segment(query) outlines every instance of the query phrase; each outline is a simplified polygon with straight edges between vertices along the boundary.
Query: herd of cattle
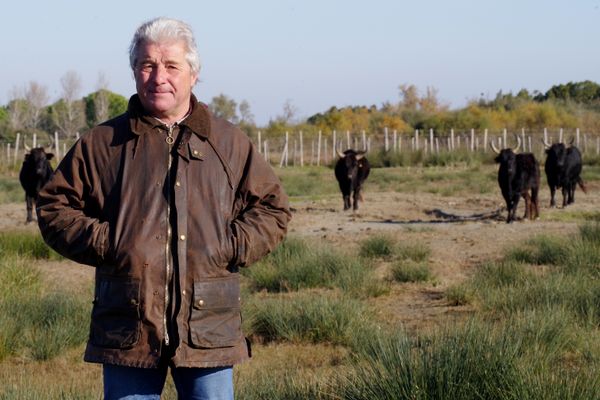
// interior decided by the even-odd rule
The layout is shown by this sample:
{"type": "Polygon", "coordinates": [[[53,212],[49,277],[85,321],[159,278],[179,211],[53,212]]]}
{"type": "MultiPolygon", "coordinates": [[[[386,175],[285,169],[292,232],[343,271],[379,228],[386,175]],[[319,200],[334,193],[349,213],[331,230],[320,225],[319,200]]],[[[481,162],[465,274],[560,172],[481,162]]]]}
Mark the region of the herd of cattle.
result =
{"type": "MultiPolygon", "coordinates": [[[[525,219],[535,219],[539,217],[539,208],[538,195],[540,184],[540,170],[538,161],[532,153],[518,153],[522,140],[517,136],[517,144],[515,148],[506,148],[499,150],[494,143],[490,143],[493,150],[497,155],[494,160],[499,164],[498,177],[498,182],[508,210],[507,223],[515,221],[517,207],[521,196],[525,202],[525,219]]],[[[587,189],[581,177],[582,165],[582,159],[580,151],[574,146],[572,139],[569,144],[544,142],[546,150],[545,172],[551,195],[550,207],[555,207],[555,194],[557,189],[562,189],[563,203],[563,208],[575,201],[575,189],[578,184],[585,193],[587,189]]],[[[364,152],[347,150],[343,153],[338,152],[339,158],[335,166],[335,173],[344,201],[344,210],[348,210],[351,206],[351,195],[353,198],[352,209],[357,210],[361,189],[370,172],[370,166],[364,152]]]]}
{"type": "MultiPolygon", "coordinates": [[[[515,221],[517,206],[522,196],[525,202],[525,219],[536,219],[539,215],[538,195],[540,183],[540,170],[538,161],[532,153],[518,153],[522,140],[517,136],[517,144],[515,148],[505,148],[500,150],[491,142],[491,147],[496,154],[495,161],[499,164],[498,182],[508,210],[507,223],[515,221]]],[[[546,150],[545,172],[551,195],[550,206],[555,207],[555,191],[561,188],[563,199],[562,206],[565,207],[575,201],[575,189],[578,184],[585,193],[586,187],[581,177],[582,165],[581,154],[572,141],[568,144],[544,142],[546,150]]],[[[342,153],[338,151],[339,158],[336,163],[334,170],[343,198],[344,210],[350,209],[357,210],[359,201],[362,201],[361,189],[370,172],[370,166],[364,151],[357,151],[350,149],[342,153]]],[[[50,178],[53,172],[50,161],[53,157],[53,153],[46,153],[43,148],[28,149],[19,176],[20,182],[25,192],[27,211],[27,222],[32,221],[32,210],[39,191],[50,178]]]]}

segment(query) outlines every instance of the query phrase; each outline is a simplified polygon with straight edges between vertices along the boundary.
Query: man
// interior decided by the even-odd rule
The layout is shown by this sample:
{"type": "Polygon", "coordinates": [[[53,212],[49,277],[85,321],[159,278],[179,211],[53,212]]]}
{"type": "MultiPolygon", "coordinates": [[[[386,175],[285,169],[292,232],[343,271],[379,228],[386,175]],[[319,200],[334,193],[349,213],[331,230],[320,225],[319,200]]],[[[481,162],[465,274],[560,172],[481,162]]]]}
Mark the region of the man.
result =
{"type": "Polygon", "coordinates": [[[137,398],[159,399],[169,367],[180,399],[233,399],[232,366],[248,358],[251,352],[241,330],[239,277],[237,268],[248,266],[270,252],[284,237],[290,216],[287,199],[279,181],[242,132],[226,121],[212,116],[205,105],[198,103],[192,92],[200,68],[196,45],[190,27],[181,21],[159,18],[140,25],[130,45],[130,61],[138,93],[130,98],[127,113],[96,127],[78,141],[60,164],[53,178],[40,193],[37,210],[40,228],[47,243],[67,258],[96,267],[95,288],[90,335],[85,354],[85,361],[102,363],[105,399],[137,398]]]}

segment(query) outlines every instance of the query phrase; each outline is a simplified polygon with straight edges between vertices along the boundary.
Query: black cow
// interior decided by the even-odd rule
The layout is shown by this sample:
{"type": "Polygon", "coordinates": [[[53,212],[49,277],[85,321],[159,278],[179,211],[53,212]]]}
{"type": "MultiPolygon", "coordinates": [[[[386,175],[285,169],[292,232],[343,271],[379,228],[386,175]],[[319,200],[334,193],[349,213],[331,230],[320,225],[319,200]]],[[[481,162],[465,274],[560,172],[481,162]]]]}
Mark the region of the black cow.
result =
{"type": "Polygon", "coordinates": [[[545,163],[545,171],[551,195],[550,207],[556,206],[555,199],[555,193],[557,188],[562,188],[563,204],[563,208],[575,202],[575,191],[577,183],[586,194],[586,187],[580,175],[582,170],[582,159],[580,151],[574,146],[572,146],[573,140],[570,143],[567,147],[564,143],[555,143],[551,145],[545,141],[546,151],[547,157],[545,163]]]}
{"type": "Polygon", "coordinates": [[[498,178],[498,182],[508,210],[507,223],[514,221],[516,212],[520,197],[525,198],[525,211],[524,218],[535,219],[539,216],[538,196],[540,176],[539,164],[532,153],[516,153],[521,143],[519,138],[517,147],[514,149],[505,149],[499,150],[491,143],[492,148],[499,155],[494,159],[499,165],[498,178]]]}
{"type": "Polygon", "coordinates": [[[54,173],[49,161],[55,156],[51,153],[46,153],[42,147],[29,149],[29,151],[25,156],[19,176],[20,183],[25,192],[27,208],[27,216],[26,223],[32,222],[32,210],[40,190],[48,181],[54,173]]]}
{"type": "Polygon", "coordinates": [[[370,172],[370,165],[365,155],[366,151],[357,151],[350,149],[342,153],[338,151],[339,158],[335,166],[335,175],[342,193],[344,202],[344,210],[348,210],[351,206],[350,196],[353,194],[353,209],[357,211],[359,199],[362,200],[360,192],[362,185],[367,178],[370,172]]]}

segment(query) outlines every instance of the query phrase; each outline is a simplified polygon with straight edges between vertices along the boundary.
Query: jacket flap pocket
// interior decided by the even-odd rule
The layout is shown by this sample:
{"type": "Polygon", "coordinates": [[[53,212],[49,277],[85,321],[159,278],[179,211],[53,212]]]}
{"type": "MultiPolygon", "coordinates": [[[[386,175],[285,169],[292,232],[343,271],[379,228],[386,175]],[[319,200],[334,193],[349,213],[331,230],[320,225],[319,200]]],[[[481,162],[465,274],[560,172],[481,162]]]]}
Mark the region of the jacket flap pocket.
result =
{"type": "Polygon", "coordinates": [[[235,274],[229,277],[212,279],[194,284],[194,302],[189,321],[190,342],[193,347],[202,348],[215,348],[232,347],[244,340],[241,329],[240,291],[239,280],[235,274]]]}
{"type": "Polygon", "coordinates": [[[101,277],[97,280],[91,324],[90,340],[95,346],[110,348],[129,348],[136,344],[139,339],[141,322],[140,297],[140,280],[121,279],[109,277],[101,277]]]}
{"type": "Polygon", "coordinates": [[[194,302],[193,307],[197,309],[240,308],[240,288],[238,276],[230,276],[232,277],[217,278],[202,282],[198,282],[194,284],[194,302]]]}

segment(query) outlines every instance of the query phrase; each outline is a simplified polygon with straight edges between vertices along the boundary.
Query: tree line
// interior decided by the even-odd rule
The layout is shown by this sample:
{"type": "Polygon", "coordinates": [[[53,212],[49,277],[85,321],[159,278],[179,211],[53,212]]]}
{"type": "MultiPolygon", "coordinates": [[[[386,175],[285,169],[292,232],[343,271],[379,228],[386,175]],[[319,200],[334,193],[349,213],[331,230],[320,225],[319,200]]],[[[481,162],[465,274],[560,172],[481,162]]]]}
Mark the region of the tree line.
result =
{"type": "MultiPolygon", "coordinates": [[[[263,126],[257,126],[249,104],[245,99],[239,102],[224,94],[213,97],[208,105],[212,112],[237,124],[250,136],[255,137],[260,130],[265,137],[282,137],[286,132],[303,131],[306,137],[314,137],[319,132],[361,132],[380,133],[387,129],[401,133],[411,133],[417,130],[443,132],[472,129],[498,131],[542,130],[546,128],[581,129],[585,132],[596,134],[600,131],[600,84],[590,81],[554,85],[545,92],[522,90],[515,94],[499,91],[493,99],[483,97],[469,101],[463,108],[453,109],[439,100],[437,90],[430,86],[421,92],[415,85],[404,84],[398,85],[398,102],[386,101],[379,105],[335,106],[304,119],[298,118],[296,108],[289,99],[284,103],[281,112],[263,126]]],[[[71,139],[99,123],[122,113],[126,110],[128,99],[109,90],[107,81],[101,74],[98,79],[97,90],[81,98],[81,79],[76,71],[68,71],[60,80],[62,91],[59,99],[51,103],[46,87],[34,81],[20,88],[15,88],[10,92],[8,104],[0,107],[0,140],[7,141],[13,140],[18,131],[53,138],[56,131],[62,139],[71,139]]]]}

